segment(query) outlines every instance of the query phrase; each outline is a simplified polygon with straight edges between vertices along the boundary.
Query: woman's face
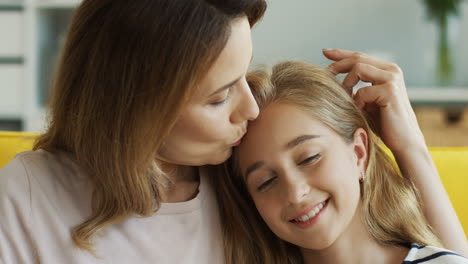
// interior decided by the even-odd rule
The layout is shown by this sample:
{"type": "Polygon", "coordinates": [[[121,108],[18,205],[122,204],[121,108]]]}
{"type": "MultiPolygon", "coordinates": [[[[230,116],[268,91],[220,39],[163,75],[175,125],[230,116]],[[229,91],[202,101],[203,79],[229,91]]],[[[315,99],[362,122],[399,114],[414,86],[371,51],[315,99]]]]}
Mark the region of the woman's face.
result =
{"type": "Polygon", "coordinates": [[[336,133],[324,124],[312,117],[300,108],[291,104],[275,102],[262,111],[258,119],[249,125],[249,130],[238,149],[240,170],[250,193],[261,216],[272,231],[280,238],[303,248],[319,250],[329,247],[353,225],[360,198],[359,178],[366,158],[367,135],[363,129],[357,129],[353,143],[347,143],[336,133]]]}
{"type": "Polygon", "coordinates": [[[186,106],[172,131],[164,143],[159,153],[162,159],[173,164],[198,166],[208,164],[218,164],[223,162],[231,156],[233,146],[237,145],[246,132],[248,120],[252,120],[257,117],[259,110],[248,85],[246,81],[246,75],[252,56],[251,30],[247,18],[241,18],[234,21],[231,26],[231,34],[222,52],[199,85],[195,95],[186,106]]]}

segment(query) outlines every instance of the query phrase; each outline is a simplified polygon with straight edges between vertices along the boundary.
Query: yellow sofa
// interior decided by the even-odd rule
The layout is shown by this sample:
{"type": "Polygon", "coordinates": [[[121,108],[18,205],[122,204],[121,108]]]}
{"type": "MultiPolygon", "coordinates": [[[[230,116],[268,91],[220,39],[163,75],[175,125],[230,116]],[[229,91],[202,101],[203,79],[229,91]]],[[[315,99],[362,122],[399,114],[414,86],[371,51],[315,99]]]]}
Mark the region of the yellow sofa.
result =
{"type": "Polygon", "coordinates": [[[37,135],[32,133],[22,132],[6,132],[0,131],[0,168],[13,159],[16,154],[20,152],[32,149],[33,142],[37,135]]]}
{"type": "MultiPolygon", "coordinates": [[[[466,148],[430,148],[431,154],[435,162],[444,185],[457,212],[466,234],[468,235],[468,154],[468,147],[466,148]]],[[[0,132],[0,169],[18,153],[26,150],[30,150],[37,134],[16,132],[0,132]]]]}

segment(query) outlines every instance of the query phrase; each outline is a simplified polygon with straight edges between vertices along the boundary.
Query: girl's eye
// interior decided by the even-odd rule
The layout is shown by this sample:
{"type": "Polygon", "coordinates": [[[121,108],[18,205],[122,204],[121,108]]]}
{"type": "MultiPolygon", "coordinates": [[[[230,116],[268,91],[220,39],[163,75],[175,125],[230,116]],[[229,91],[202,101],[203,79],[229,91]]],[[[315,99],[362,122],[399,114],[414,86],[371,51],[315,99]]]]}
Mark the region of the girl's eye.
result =
{"type": "Polygon", "coordinates": [[[320,154],[316,154],[316,155],[309,157],[300,162],[298,165],[306,165],[311,163],[315,161],[319,158],[320,158],[320,154]]]}
{"type": "Polygon", "coordinates": [[[259,186],[257,188],[258,191],[262,191],[266,189],[267,187],[271,186],[276,179],[277,177],[275,176],[271,178],[264,182],[259,186]]]}

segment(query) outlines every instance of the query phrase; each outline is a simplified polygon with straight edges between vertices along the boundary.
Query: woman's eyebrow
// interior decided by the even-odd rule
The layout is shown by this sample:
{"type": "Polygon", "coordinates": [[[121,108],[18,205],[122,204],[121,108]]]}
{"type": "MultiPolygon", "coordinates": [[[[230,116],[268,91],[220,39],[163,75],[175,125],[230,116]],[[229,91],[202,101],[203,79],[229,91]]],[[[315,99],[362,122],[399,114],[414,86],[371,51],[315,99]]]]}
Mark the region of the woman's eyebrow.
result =
{"type": "Polygon", "coordinates": [[[208,96],[209,97],[210,97],[229,88],[239,81],[242,77],[243,76],[239,77],[231,82],[219,88],[208,96]]]}
{"type": "MultiPolygon", "coordinates": [[[[208,96],[210,97],[226,89],[227,89],[232,86],[239,81],[242,77],[243,76],[241,76],[237,78],[233,81],[219,88],[211,94],[208,96]]],[[[253,59],[253,55],[252,53],[251,58],[249,63],[251,63],[253,59]]]]}
{"type": "Polygon", "coordinates": [[[302,135],[298,137],[297,137],[286,144],[285,150],[286,148],[287,150],[293,148],[302,143],[309,140],[318,138],[321,136],[317,135],[302,135]]]}

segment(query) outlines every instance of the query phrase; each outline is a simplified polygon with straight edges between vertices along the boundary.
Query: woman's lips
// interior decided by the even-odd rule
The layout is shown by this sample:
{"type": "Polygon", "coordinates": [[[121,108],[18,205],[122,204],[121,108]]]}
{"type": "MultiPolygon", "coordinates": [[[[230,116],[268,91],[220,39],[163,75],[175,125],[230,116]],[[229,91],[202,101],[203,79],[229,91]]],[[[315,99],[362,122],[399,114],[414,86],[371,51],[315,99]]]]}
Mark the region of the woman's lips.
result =
{"type": "Polygon", "coordinates": [[[239,140],[231,145],[234,147],[240,145],[241,141],[243,140],[239,139],[239,140]]]}
{"type": "Polygon", "coordinates": [[[240,145],[245,134],[246,133],[242,134],[242,135],[237,141],[230,145],[233,147],[240,145]]]}

